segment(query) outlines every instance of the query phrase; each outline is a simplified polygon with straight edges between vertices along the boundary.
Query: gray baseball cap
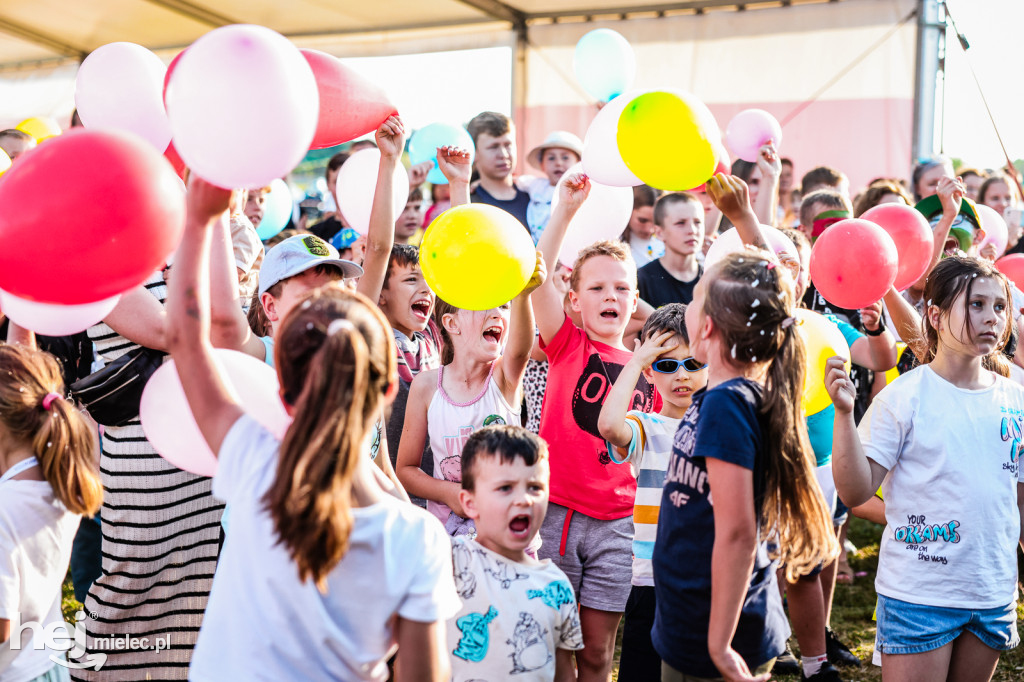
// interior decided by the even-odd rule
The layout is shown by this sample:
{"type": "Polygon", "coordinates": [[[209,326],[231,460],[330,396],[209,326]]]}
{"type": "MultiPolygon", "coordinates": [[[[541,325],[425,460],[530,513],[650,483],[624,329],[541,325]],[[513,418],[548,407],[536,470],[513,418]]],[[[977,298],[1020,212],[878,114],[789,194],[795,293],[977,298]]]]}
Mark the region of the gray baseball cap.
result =
{"type": "Polygon", "coordinates": [[[363,269],[355,263],[340,258],[337,250],[327,242],[317,236],[309,234],[303,234],[290,237],[271,248],[267,253],[259,273],[259,291],[261,295],[277,283],[300,274],[319,265],[334,265],[340,269],[344,278],[355,278],[363,275],[363,269]]]}

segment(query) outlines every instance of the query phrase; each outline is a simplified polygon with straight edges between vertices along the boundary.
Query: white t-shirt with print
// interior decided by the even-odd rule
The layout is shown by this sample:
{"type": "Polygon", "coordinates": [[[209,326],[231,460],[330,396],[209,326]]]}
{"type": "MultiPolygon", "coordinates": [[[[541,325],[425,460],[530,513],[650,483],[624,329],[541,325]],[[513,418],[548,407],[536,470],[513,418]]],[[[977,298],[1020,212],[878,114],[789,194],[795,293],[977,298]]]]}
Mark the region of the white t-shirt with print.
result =
{"type": "Polygon", "coordinates": [[[457,610],[459,603],[454,589],[449,539],[438,521],[424,510],[388,496],[373,506],[351,509],[354,520],[348,552],[327,578],[327,593],[322,595],[311,581],[300,582],[296,566],[279,540],[262,499],[275,478],[280,442],[253,419],[244,415],[232,426],[219,452],[219,468],[213,480],[213,494],[231,504],[232,518],[190,668],[190,680],[221,682],[234,679],[301,680],[385,680],[388,672],[386,662],[395,649],[393,616],[419,622],[445,620],[457,610]]]}
{"type": "Polygon", "coordinates": [[[959,389],[923,365],[901,376],[875,398],[857,429],[866,455],[890,471],[882,484],[887,524],[882,541],[876,581],[877,593],[912,603],[943,607],[979,609],[1001,607],[1014,602],[1016,595],[1016,549],[1021,531],[1016,496],[1021,455],[1024,450],[1024,387],[996,375],[992,386],[979,390],[959,389]]]}
{"type": "Polygon", "coordinates": [[[460,536],[451,539],[456,588],[464,603],[457,614],[448,620],[447,629],[453,682],[512,680],[519,682],[554,680],[556,649],[578,650],[584,648],[574,591],[565,574],[547,559],[535,566],[517,563],[487,549],[474,540],[460,536]]]}

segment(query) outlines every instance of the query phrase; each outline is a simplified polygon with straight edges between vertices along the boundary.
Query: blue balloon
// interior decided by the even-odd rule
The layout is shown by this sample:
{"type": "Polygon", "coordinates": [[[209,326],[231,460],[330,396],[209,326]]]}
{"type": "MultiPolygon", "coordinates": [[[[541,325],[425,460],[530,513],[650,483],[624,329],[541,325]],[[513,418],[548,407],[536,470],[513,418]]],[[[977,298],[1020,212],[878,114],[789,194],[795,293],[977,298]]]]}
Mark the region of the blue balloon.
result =
{"type": "Polygon", "coordinates": [[[409,156],[411,164],[415,165],[428,160],[433,162],[434,166],[428,174],[427,179],[431,184],[447,184],[448,180],[437,166],[436,152],[437,148],[445,146],[457,146],[468,150],[471,156],[470,163],[472,163],[474,152],[474,143],[467,131],[463,127],[442,123],[432,123],[416,131],[412,136],[409,143],[409,156]]]}
{"type": "Polygon", "coordinates": [[[271,190],[265,195],[263,216],[257,229],[257,234],[262,241],[268,240],[283,230],[292,216],[293,200],[289,186],[282,179],[274,179],[270,185],[271,190]]]}
{"type": "Polygon", "coordinates": [[[636,71],[635,55],[629,42],[620,34],[614,30],[602,28],[588,32],[577,43],[574,55],[574,70],[577,80],[586,92],[600,101],[606,102],[623,93],[631,87],[636,71]]]}

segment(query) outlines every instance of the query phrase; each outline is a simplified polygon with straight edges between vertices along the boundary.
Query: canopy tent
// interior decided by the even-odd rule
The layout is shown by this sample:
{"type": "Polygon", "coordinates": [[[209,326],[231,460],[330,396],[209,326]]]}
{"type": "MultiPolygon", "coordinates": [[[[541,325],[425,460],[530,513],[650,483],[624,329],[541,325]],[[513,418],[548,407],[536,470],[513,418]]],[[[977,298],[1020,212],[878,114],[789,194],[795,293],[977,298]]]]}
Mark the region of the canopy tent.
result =
{"type": "MultiPolygon", "coordinates": [[[[86,3],[63,0],[6,0],[0,7],[0,126],[11,125],[27,115],[51,115],[66,122],[73,105],[73,76],[81,59],[98,46],[121,39],[142,44],[168,60],[209,29],[233,23],[256,23],[275,29],[303,47],[314,47],[342,57],[417,53],[500,46],[513,49],[511,82],[513,111],[523,152],[555,128],[582,135],[598,108],[576,85],[572,73],[573,46],[586,31],[599,27],[615,28],[631,42],[637,54],[637,89],[668,87],[692,91],[709,105],[723,127],[735,112],[753,105],[765,108],[785,123],[782,153],[794,159],[799,173],[821,163],[846,169],[855,188],[877,175],[905,176],[908,172],[914,99],[915,0],[776,0],[738,4],[735,0],[694,0],[683,2],[648,0],[382,0],[376,2],[295,0],[93,0],[86,3]]],[[[467,83],[474,67],[467,63],[467,83]]]]}

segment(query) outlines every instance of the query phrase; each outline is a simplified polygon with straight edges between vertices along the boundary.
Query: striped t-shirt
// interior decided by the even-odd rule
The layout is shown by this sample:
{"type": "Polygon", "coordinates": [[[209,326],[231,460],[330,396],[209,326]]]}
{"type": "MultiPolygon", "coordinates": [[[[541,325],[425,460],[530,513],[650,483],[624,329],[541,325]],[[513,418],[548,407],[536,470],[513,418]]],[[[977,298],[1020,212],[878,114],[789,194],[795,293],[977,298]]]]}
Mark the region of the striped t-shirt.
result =
{"type": "Polygon", "coordinates": [[[633,514],[634,526],[632,586],[654,586],[652,558],[657,530],[657,524],[666,472],[672,452],[673,438],[681,419],[669,418],[659,414],[629,411],[625,419],[632,432],[632,437],[627,449],[610,448],[609,453],[613,461],[620,464],[629,463],[637,480],[637,489],[633,514]]]}

